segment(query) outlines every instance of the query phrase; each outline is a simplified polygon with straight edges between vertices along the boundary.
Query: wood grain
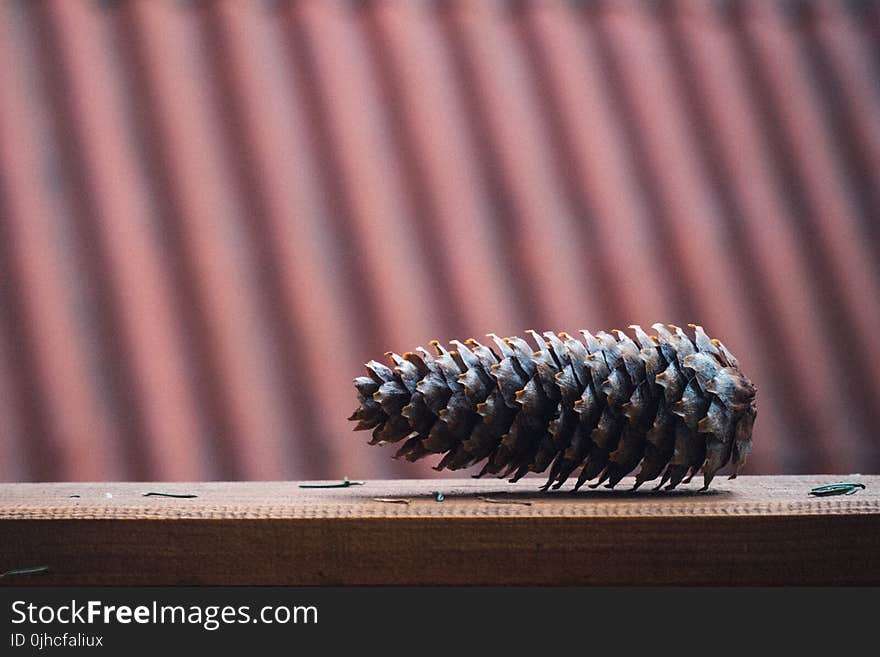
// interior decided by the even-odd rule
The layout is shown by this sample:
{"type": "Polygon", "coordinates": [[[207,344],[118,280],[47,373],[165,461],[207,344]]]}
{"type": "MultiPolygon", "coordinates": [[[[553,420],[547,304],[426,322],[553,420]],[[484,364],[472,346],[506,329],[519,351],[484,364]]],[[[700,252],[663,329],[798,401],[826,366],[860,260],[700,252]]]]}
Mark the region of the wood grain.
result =
{"type": "Polygon", "coordinates": [[[76,483],[0,485],[0,572],[40,565],[49,566],[48,574],[4,576],[2,585],[128,584],[381,584],[742,585],[880,583],[880,476],[817,476],[751,477],[716,481],[708,493],[697,493],[695,484],[672,492],[626,491],[627,480],[616,490],[538,493],[534,478],[512,485],[496,480],[377,481],[346,488],[305,490],[295,482],[227,483],[76,483]],[[843,480],[861,481],[867,487],[854,495],[819,498],[807,495],[811,487],[843,480]],[[143,495],[148,492],[197,495],[193,499],[143,495]],[[443,503],[434,498],[437,491],[444,493],[443,503]]]}

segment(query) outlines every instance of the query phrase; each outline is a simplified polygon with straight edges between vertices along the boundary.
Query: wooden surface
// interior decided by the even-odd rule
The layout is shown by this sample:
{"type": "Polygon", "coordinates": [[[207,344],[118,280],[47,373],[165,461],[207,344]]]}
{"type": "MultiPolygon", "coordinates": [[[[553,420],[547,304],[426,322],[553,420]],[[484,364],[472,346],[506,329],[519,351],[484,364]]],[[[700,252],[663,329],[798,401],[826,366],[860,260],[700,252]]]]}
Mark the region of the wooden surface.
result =
{"type": "Polygon", "coordinates": [[[615,490],[539,493],[536,478],[513,485],[497,480],[376,481],[340,489],[304,489],[295,482],[233,483],[110,483],[0,484],[0,572],[40,566],[50,568],[45,574],[3,576],[0,585],[113,584],[713,584],[880,584],[880,476],[818,475],[717,479],[708,493],[698,493],[696,483],[672,492],[627,491],[627,479],[615,490]],[[867,488],[853,495],[819,498],[807,495],[814,486],[846,480],[863,482],[867,488]],[[150,492],[197,495],[187,499],[143,495],[150,492]],[[434,491],[443,492],[445,501],[436,501],[434,491]]]}

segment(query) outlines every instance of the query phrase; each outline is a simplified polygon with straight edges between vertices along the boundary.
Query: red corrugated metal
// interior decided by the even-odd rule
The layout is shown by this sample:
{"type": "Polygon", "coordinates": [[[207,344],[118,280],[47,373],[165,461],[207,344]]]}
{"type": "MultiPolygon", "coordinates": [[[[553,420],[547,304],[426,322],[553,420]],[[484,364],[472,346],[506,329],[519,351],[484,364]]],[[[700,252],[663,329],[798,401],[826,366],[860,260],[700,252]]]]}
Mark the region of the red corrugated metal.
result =
{"type": "Polygon", "coordinates": [[[350,432],[351,379],[367,359],[440,339],[540,329],[607,328],[659,321],[703,324],[733,349],[759,387],[760,411],[750,472],[875,471],[880,467],[880,391],[872,382],[880,368],[880,47],[880,2],[709,1],[421,0],[237,2],[9,0],[0,14],[0,479],[165,479],[413,476],[431,465],[398,464],[350,432]]]}
{"type": "Polygon", "coordinates": [[[0,94],[0,150],[4,246],[8,319],[21,325],[12,330],[21,334],[20,343],[9,348],[25,348],[29,353],[19,361],[20,392],[19,399],[33,396],[36,400],[28,439],[36,443],[31,452],[38,461],[31,474],[48,479],[66,477],[99,478],[107,474],[125,471],[123,438],[110,394],[105,395],[107,381],[105,364],[108,356],[101,340],[94,287],[85,272],[83,242],[79,239],[67,177],[59,152],[58,137],[44,79],[38,66],[39,52],[30,7],[6,2],[0,8],[0,70],[4,93],[0,94]]]}
{"type": "Polygon", "coordinates": [[[779,445],[798,460],[802,451],[832,468],[840,468],[842,463],[857,462],[854,454],[845,452],[867,438],[853,422],[841,387],[827,386],[827,372],[833,371],[836,361],[833,349],[814,349],[814,345],[823,344],[823,332],[812,311],[821,302],[810,279],[810,264],[804,251],[797,247],[798,221],[786,205],[770,159],[757,110],[748,87],[748,71],[736,54],[736,34],[703,2],[690,2],[672,17],[671,27],[684,82],[689,85],[696,119],[706,146],[707,166],[726,212],[731,252],[739,266],[753,314],[752,323],[760,327],[766,352],[760,357],[774,369],[777,378],[768,401],[788,411],[787,428],[779,445]],[[787,395],[797,399],[801,409],[785,408],[787,395]],[[836,443],[814,439],[818,436],[840,436],[836,443]],[[814,353],[808,360],[801,355],[814,353]]]}
{"type": "Polygon", "coordinates": [[[77,220],[90,242],[88,253],[99,285],[105,288],[108,320],[115,323],[120,335],[113,337],[119,367],[125,368],[132,390],[126,391],[133,415],[141,425],[127,428],[137,437],[141,458],[135,472],[144,476],[211,476],[215,471],[199,416],[191,364],[187,357],[175,303],[168,258],[162,252],[161,237],[148,187],[140,174],[137,147],[126,124],[128,111],[118,83],[119,71],[106,52],[111,47],[105,23],[86,3],[56,2],[42,6],[35,16],[48,51],[43,57],[47,79],[54,85],[55,117],[60,135],[59,153],[71,173],[72,192],[79,199],[77,220]]]}

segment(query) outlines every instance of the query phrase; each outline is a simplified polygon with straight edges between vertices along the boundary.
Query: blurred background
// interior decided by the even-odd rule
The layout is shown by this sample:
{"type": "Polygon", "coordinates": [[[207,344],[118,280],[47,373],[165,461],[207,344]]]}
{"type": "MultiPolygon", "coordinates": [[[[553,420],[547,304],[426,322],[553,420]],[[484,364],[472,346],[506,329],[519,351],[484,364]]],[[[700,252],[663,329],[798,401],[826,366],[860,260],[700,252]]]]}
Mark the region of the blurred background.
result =
{"type": "Polygon", "coordinates": [[[438,340],[539,330],[609,329],[634,324],[699,322],[734,351],[759,389],[759,413],[749,473],[880,472],[880,2],[456,0],[342,1],[0,0],[0,480],[161,480],[428,477],[430,464],[398,463],[345,420],[356,404],[351,380],[369,359],[438,340]]]}

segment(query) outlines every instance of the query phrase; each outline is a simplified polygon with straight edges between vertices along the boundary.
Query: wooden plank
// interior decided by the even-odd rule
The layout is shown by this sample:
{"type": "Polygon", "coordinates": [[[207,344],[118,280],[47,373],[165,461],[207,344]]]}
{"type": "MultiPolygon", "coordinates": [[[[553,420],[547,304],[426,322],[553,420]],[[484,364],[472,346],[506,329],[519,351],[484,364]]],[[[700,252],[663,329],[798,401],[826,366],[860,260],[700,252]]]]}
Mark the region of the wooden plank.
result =
{"type": "Polygon", "coordinates": [[[99,584],[104,585],[191,584],[436,584],[685,585],[880,584],[880,476],[815,476],[751,477],[716,481],[708,493],[698,493],[696,483],[672,492],[626,491],[626,481],[616,490],[539,493],[534,478],[512,485],[496,480],[377,481],[346,488],[300,488],[297,482],[204,483],[73,483],[0,485],[0,571],[46,565],[47,574],[6,576],[0,584],[19,585],[99,584]],[[812,487],[843,480],[859,481],[867,487],[854,495],[819,498],[807,495],[812,487]],[[194,494],[195,498],[144,497],[147,492],[194,494]],[[436,490],[445,494],[442,502],[436,501],[436,490]]]}

